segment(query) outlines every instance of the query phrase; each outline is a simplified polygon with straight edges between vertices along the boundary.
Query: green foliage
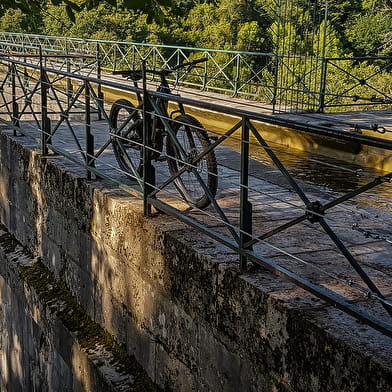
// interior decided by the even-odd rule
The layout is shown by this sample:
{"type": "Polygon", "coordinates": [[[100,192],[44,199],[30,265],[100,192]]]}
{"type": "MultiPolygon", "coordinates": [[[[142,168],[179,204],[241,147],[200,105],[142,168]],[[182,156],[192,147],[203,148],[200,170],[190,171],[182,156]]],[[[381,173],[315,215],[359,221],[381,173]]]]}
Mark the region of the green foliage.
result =
{"type": "MultiPolygon", "coordinates": [[[[316,91],[313,98],[317,107],[317,92],[322,84],[320,73],[323,58],[361,56],[392,55],[392,8],[390,0],[328,0],[328,20],[324,20],[326,0],[292,0],[146,0],[48,0],[43,2],[36,0],[2,0],[0,7],[0,30],[21,32],[39,32],[50,35],[157,44],[249,52],[273,53],[277,56],[244,56],[240,66],[226,53],[214,53],[214,62],[208,62],[209,72],[217,76],[208,86],[226,89],[228,81],[218,79],[222,71],[232,75],[234,83],[252,79],[257,73],[257,87],[251,86],[265,96],[271,94],[273,82],[278,79],[292,88],[292,92],[285,88],[282,93],[290,100],[302,100],[299,96],[294,98],[289,95],[311,95],[308,91],[316,91]],[[260,83],[261,78],[266,84],[260,83]]],[[[383,83],[390,83],[390,72],[377,72],[385,63],[368,61],[366,65],[353,62],[342,62],[343,74],[339,74],[338,67],[329,69],[327,90],[330,97],[337,91],[352,87],[355,77],[347,78],[350,73],[363,80],[368,72],[374,72],[372,82],[384,92],[383,83]]],[[[370,91],[357,87],[358,93],[370,95],[370,91]]],[[[126,46],[119,44],[120,52],[126,46]]],[[[252,95],[256,90],[248,91],[252,95]]]]}
{"type": "Polygon", "coordinates": [[[41,32],[45,34],[113,40],[125,40],[231,50],[289,53],[299,55],[323,55],[322,46],[327,43],[325,55],[339,56],[345,54],[364,55],[388,54],[391,50],[392,12],[387,12],[389,0],[329,0],[329,23],[325,30],[324,25],[324,0],[317,0],[311,3],[307,0],[283,1],[280,9],[277,8],[278,0],[204,0],[57,0],[22,0],[18,1],[2,0],[0,7],[0,26],[2,30],[21,32],[41,32]],[[159,16],[159,23],[151,21],[151,15],[159,16]],[[164,8],[168,4],[172,8],[164,8]]]}
{"type": "Polygon", "coordinates": [[[38,33],[42,31],[42,19],[40,15],[29,16],[21,11],[20,9],[8,9],[0,18],[0,31],[4,31],[23,32],[38,33]]]}
{"type": "Polygon", "coordinates": [[[103,4],[107,4],[115,7],[119,5],[124,7],[125,9],[134,10],[140,10],[146,13],[150,16],[154,16],[159,17],[161,12],[161,7],[166,6],[167,7],[171,5],[171,0],[121,0],[119,4],[117,0],[50,0],[46,1],[36,0],[2,0],[0,4],[0,15],[3,15],[8,9],[18,9],[27,14],[38,14],[45,8],[46,4],[54,6],[64,6],[65,14],[72,22],[75,22],[77,13],[83,10],[92,10],[103,4]]]}
{"type": "Polygon", "coordinates": [[[373,56],[383,54],[383,43],[388,33],[392,31],[392,16],[380,11],[376,13],[368,13],[357,18],[352,23],[348,25],[345,32],[348,40],[350,43],[355,55],[364,56],[373,56]]]}
{"type": "Polygon", "coordinates": [[[58,36],[64,36],[105,40],[145,42],[150,41],[150,38],[156,26],[154,23],[147,24],[147,15],[136,11],[131,11],[113,7],[109,5],[101,4],[95,8],[90,10],[84,9],[77,13],[73,24],[66,16],[66,8],[63,6],[49,6],[43,18],[44,27],[46,34],[58,36]]]}
{"type": "Polygon", "coordinates": [[[197,47],[226,49],[227,50],[256,51],[267,51],[271,50],[271,40],[266,28],[269,20],[264,11],[259,9],[257,5],[249,1],[242,0],[234,2],[231,0],[221,0],[216,3],[198,3],[190,10],[188,15],[184,21],[184,33],[189,42],[194,42],[197,47]]]}
{"type": "Polygon", "coordinates": [[[329,19],[336,30],[339,31],[344,28],[346,23],[351,23],[351,19],[353,19],[363,10],[362,5],[362,0],[330,0],[329,3],[329,19]]]}
{"type": "Polygon", "coordinates": [[[258,51],[264,51],[264,49],[268,49],[267,39],[262,33],[261,29],[256,21],[252,21],[241,24],[237,32],[237,37],[236,48],[237,50],[253,52],[258,51]]]}
{"type": "Polygon", "coordinates": [[[327,25],[323,22],[320,26],[315,39],[313,43],[313,54],[318,56],[327,57],[344,57],[344,48],[338,32],[334,28],[331,24],[327,23],[327,25]]]}

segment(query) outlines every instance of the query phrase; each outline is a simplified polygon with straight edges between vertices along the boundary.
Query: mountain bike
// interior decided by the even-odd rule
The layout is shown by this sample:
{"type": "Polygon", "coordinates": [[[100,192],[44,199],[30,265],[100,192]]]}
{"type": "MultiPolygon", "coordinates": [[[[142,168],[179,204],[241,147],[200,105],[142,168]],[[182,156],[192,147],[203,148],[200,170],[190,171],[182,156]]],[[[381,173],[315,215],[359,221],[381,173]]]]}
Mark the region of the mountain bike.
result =
{"type": "MultiPolygon", "coordinates": [[[[174,178],[173,182],[177,190],[185,201],[190,205],[202,209],[207,207],[216,194],[218,181],[217,176],[217,162],[213,149],[203,154],[203,152],[210,146],[211,142],[207,132],[200,122],[192,116],[187,114],[182,103],[178,103],[178,109],[169,112],[169,98],[153,97],[155,106],[159,108],[159,115],[153,111],[150,131],[151,135],[150,154],[152,160],[167,162],[170,175],[174,178]]],[[[143,78],[143,71],[137,70],[124,70],[112,72],[133,81],[134,86],[138,89],[136,94],[138,103],[136,106],[126,99],[120,99],[114,102],[110,110],[111,134],[112,144],[115,157],[120,168],[135,177],[141,176],[143,172],[143,151],[145,152],[143,136],[143,119],[142,115],[143,99],[137,82],[143,78]]],[[[178,96],[172,92],[166,77],[180,68],[186,68],[186,73],[207,59],[204,58],[180,64],[170,69],[153,70],[148,68],[144,72],[159,75],[160,81],[156,91],[169,95],[178,96]]]]}

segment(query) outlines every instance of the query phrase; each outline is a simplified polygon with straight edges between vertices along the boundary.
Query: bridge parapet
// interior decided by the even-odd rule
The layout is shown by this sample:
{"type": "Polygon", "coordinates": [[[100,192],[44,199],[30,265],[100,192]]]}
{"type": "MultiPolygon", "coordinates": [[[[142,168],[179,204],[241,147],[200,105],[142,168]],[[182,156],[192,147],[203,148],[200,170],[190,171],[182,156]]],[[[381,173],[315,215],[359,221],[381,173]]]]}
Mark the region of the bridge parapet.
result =
{"type": "MultiPolygon", "coordinates": [[[[344,168],[352,177],[351,189],[338,193],[307,184],[293,176],[282,157],[286,151],[267,140],[268,127],[289,126],[308,136],[332,137],[347,149],[361,145],[390,151],[392,147],[389,140],[345,132],[324,126],[309,127],[294,121],[289,123],[278,118],[179,97],[62,71],[13,59],[3,59],[8,66],[2,84],[2,122],[5,128],[2,142],[5,178],[20,178],[22,182],[4,187],[3,200],[13,200],[11,209],[4,203],[2,221],[20,241],[42,256],[45,263],[58,277],[66,272],[69,286],[92,317],[105,317],[103,307],[96,315],[88,303],[91,299],[84,279],[91,279],[91,270],[78,264],[92,261],[99,283],[89,283],[106,304],[117,289],[121,291],[115,301],[130,301],[138,313],[137,293],[122,280],[129,270],[159,283],[159,296],[174,298],[183,290],[186,298],[177,299],[184,308],[195,307],[185,319],[201,311],[199,324],[225,327],[229,320],[210,320],[229,303],[231,310],[226,310],[237,322],[251,312],[249,305],[236,303],[242,294],[258,301],[264,297],[252,284],[266,279],[268,287],[278,285],[278,304],[287,296],[290,307],[301,296],[305,306],[329,320],[339,316],[349,321],[349,315],[341,316],[335,306],[387,336],[391,336],[390,309],[390,267],[388,263],[390,210],[384,205],[380,210],[368,205],[362,193],[390,186],[391,175],[370,173],[351,167],[344,168]],[[156,174],[153,182],[148,182],[144,172],[120,170],[113,156],[112,144],[124,138],[111,121],[108,107],[96,93],[98,86],[116,89],[131,97],[139,94],[144,102],[134,110],[145,119],[149,114],[163,119],[163,113],[155,105],[153,113],[148,113],[144,101],[169,98],[173,108],[180,103],[194,113],[207,110],[231,115],[233,123],[219,133],[207,127],[212,140],[199,155],[180,163],[194,173],[199,159],[210,150],[214,150],[218,159],[219,192],[210,198],[211,206],[204,211],[186,203],[173,185],[176,176],[168,173],[166,160],[152,161],[156,174]],[[151,222],[131,206],[134,199],[112,189],[101,192],[119,195],[113,198],[101,196],[98,188],[104,186],[100,179],[110,181],[131,194],[142,196],[145,206],[154,207],[174,218],[154,217],[151,222]],[[44,156],[34,155],[34,159],[15,159],[29,153],[14,142],[18,140],[34,149],[39,148],[44,156]],[[264,163],[254,160],[264,152],[263,159],[270,159],[278,170],[274,172],[264,163]],[[197,248],[202,244],[201,255],[178,242],[177,236],[197,248]],[[105,297],[104,282],[109,276],[112,281],[109,297],[105,297]],[[240,145],[241,154],[226,146],[227,142],[240,145]],[[75,87],[71,92],[62,81],[69,78],[75,87]],[[174,231],[167,246],[165,226],[174,231]],[[264,268],[286,280],[272,280],[264,268]],[[230,281],[243,291],[230,293],[230,281]],[[196,273],[195,282],[183,268],[189,268],[196,273]],[[67,258],[74,260],[70,266],[78,269],[67,272],[67,258]],[[57,161],[67,169],[56,169],[51,161],[57,161]],[[110,260],[120,263],[115,268],[105,264],[110,260]],[[263,267],[263,272],[248,272],[257,266],[263,267]],[[77,173],[77,179],[71,179],[66,171],[77,173]],[[47,206],[46,192],[53,196],[47,206]],[[194,229],[185,229],[181,221],[194,229]],[[212,268],[207,279],[206,268],[212,268]],[[228,257],[221,264],[222,254],[228,257]],[[245,275],[236,281],[239,272],[245,275]],[[202,271],[195,267],[203,263],[202,271]],[[191,303],[193,293],[197,300],[191,303]],[[153,248],[144,249],[146,243],[153,248]],[[355,197],[358,204],[350,202],[355,197]]],[[[237,326],[229,328],[220,344],[239,340],[250,349],[251,334],[258,336],[260,353],[267,349],[261,344],[275,344],[274,331],[256,333],[254,325],[248,337],[233,336],[237,326]]],[[[352,330],[352,325],[346,321],[354,342],[363,342],[368,334],[376,336],[371,342],[384,342],[387,338],[368,328],[352,330]]],[[[278,328],[287,328],[281,323],[285,316],[276,317],[257,307],[259,323],[278,322],[278,328]]],[[[128,338],[110,326],[117,314],[109,321],[101,321],[122,343],[128,338]]],[[[175,122],[164,120],[168,137],[176,141],[175,122]]],[[[160,320],[170,306],[166,304],[157,321],[161,334],[169,333],[160,320]]],[[[277,377],[284,385],[293,383],[294,371],[291,366],[288,378],[277,377]]],[[[338,164],[321,161],[320,156],[316,162],[331,169],[338,164]]],[[[153,151],[153,147],[143,140],[141,147],[153,151]]],[[[151,298],[146,293],[142,303],[150,303],[151,298]]],[[[144,318],[137,328],[144,328],[148,320],[144,318]]],[[[202,339],[198,334],[192,332],[192,339],[202,339]]],[[[240,359],[227,354],[236,364],[240,359]]],[[[196,173],[195,181],[204,182],[196,173]]],[[[376,195],[382,202],[389,198],[376,195]]],[[[151,287],[143,283],[144,292],[151,287]]]]}
{"type": "MultiPolygon", "coordinates": [[[[352,188],[340,195],[324,193],[315,188],[307,192],[303,184],[291,174],[279,156],[283,152],[268,141],[269,130],[277,131],[276,126],[289,127],[309,136],[339,141],[343,149],[353,155],[360,155],[362,148],[375,148],[389,152],[392,148],[392,141],[362,134],[342,131],[324,126],[308,126],[297,122],[203,102],[137,87],[80,75],[6,58],[3,63],[9,65],[2,84],[3,107],[8,111],[9,120],[4,123],[12,127],[14,135],[21,134],[37,139],[43,155],[50,153],[63,156],[86,170],[87,178],[104,178],[143,198],[146,214],[154,207],[178,218],[238,253],[241,260],[241,269],[245,270],[249,261],[264,267],[307,290],[390,335],[392,327],[381,319],[363,311],[323,287],[321,275],[319,285],[295,272],[297,267],[280,265],[264,256],[278,253],[306,265],[310,262],[278,245],[274,239],[284,235],[288,229],[301,227],[314,237],[315,225],[322,232],[316,241],[328,242],[341,253],[343,263],[348,263],[364,283],[364,287],[349,274],[343,280],[332,271],[324,271],[328,279],[332,276],[348,287],[358,290],[377,302],[390,314],[391,304],[361,265],[364,261],[359,262],[355,247],[365,245],[366,241],[356,241],[339,234],[346,218],[345,209],[353,210],[347,202],[365,192],[390,185],[391,173],[378,174],[366,172],[359,168],[342,168],[355,178],[352,188]],[[206,128],[212,141],[205,141],[199,153],[188,156],[174,156],[181,143],[179,132],[184,116],[175,117],[179,107],[183,107],[191,113],[203,110],[232,115],[232,122],[227,129],[206,128]],[[166,149],[160,157],[156,156],[158,146],[143,132],[130,144],[123,132],[134,115],[145,121],[146,130],[154,126],[153,118],[159,118],[165,131],[166,149]],[[140,102],[130,106],[124,124],[116,123],[98,91],[105,88],[121,90],[130,97],[139,96],[140,102]],[[252,159],[262,154],[275,165],[281,176],[279,183],[284,183],[293,194],[275,198],[272,192],[265,192],[266,166],[252,159]],[[209,189],[211,178],[217,178],[221,185],[218,194],[206,191],[205,198],[211,206],[204,211],[187,196],[191,190],[184,194],[185,185],[190,178],[194,186],[209,189]],[[268,220],[270,224],[265,228],[258,225],[258,217],[265,215],[264,208],[277,202],[278,207],[268,220]],[[200,166],[210,150],[215,152],[219,162],[207,167],[200,166]],[[139,158],[145,153],[144,165],[148,170],[138,170],[139,162],[134,162],[133,154],[137,151],[139,158]],[[165,113],[166,107],[157,106],[157,99],[170,101],[169,108],[175,115],[165,113]],[[231,150],[227,154],[225,146],[228,141],[239,147],[240,155],[231,150]],[[229,189],[236,190],[237,198],[228,202],[226,195],[229,189]],[[337,207],[341,207],[339,213],[328,214],[337,207]],[[76,87],[70,91],[68,81],[76,87]],[[113,157],[113,152],[117,153],[117,164],[113,157]],[[280,201],[286,205],[280,211],[280,201]],[[220,154],[229,158],[222,160],[220,154]]],[[[361,217],[351,218],[349,229],[361,227],[361,217]]],[[[297,246],[303,251],[312,250],[299,239],[297,246]]],[[[388,237],[378,235],[381,243],[389,247],[388,237]]],[[[317,273],[322,272],[317,265],[310,263],[317,273]]],[[[379,230],[378,223],[373,230],[377,234],[379,230]]],[[[329,168],[334,165],[324,163],[329,168]]]]}
{"type": "MultiPolygon", "coordinates": [[[[143,216],[143,202],[103,180],[87,181],[80,170],[59,158],[42,157],[28,138],[15,137],[2,132],[0,157],[2,186],[1,218],[10,230],[7,243],[2,232],[1,286],[4,300],[1,309],[9,323],[2,323],[2,336],[12,332],[13,342],[27,342],[16,353],[13,345],[1,347],[7,360],[1,366],[12,361],[12,368],[2,368],[1,382],[17,391],[31,387],[32,378],[38,389],[47,385],[55,386],[60,391],[83,385],[84,390],[121,390],[125,385],[132,386],[130,373],[110,374],[111,383],[101,381],[108,364],[103,353],[117,342],[146,369],[147,373],[159,386],[180,391],[198,390],[215,391],[334,391],[389,391],[392,368],[389,338],[355,321],[349,316],[290,283],[280,280],[268,271],[254,269],[241,274],[238,267],[238,256],[219,243],[167,215],[143,216]],[[66,326],[77,333],[71,334],[62,321],[65,304],[49,290],[58,291],[58,285],[68,290],[91,320],[106,329],[105,339],[82,344],[82,349],[93,361],[78,353],[72,339],[83,339],[83,334],[78,335],[77,320],[67,317],[66,326]],[[21,244],[14,249],[9,239],[10,233],[21,244]],[[24,323],[12,322],[25,311],[24,323]],[[44,282],[44,276],[51,276],[52,281],[44,282]],[[93,367],[101,370],[94,376],[93,367]],[[40,257],[31,259],[30,253],[40,257]],[[21,265],[23,274],[17,275],[21,265]]],[[[326,252],[318,253],[318,261],[330,260],[326,252]]],[[[141,390],[151,383],[147,379],[141,390]]]]}

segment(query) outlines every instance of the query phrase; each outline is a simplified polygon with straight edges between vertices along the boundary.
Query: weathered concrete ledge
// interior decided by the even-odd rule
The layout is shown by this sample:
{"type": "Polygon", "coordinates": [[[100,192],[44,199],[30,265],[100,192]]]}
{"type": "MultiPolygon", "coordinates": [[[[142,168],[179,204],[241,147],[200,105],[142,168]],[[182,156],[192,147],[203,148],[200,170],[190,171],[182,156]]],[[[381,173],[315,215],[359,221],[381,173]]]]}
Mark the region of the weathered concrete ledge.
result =
{"type": "Polygon", "coordinates": [[[89,391],[93,392],[108,391],[156,391],[160,390],[151,381],[141,367],[113,338],[87,316],[84,310],[75,300],[61,281],[56,281],[53,275],[38,259],[33,257],[4,227],[0,227],[0,254],[1,332],[0,341],[1,365],[0,391],[89,391]]]}
{"type": "MultiPolygon", "coordinates": [[[[225,248],[166,216],[144,217],[141,212],[141,202],[101,181],[86,181],[78,175],[77,169],[58,158],[52,160],[40,157],[26,138],[14,138],[3,132],[1,136],[0,167],[0,217],[10,234],[35,257],[39,257],[47,270],[52,272],[54,278],[75,297],[85,313],[137,359],[154,382],[163,389],[177,391],[264,391],[269,392],[316,391],[392,391],[392,351],[390,339],[356,322],[341,312],[327,306],[301,290],[264,272],[256,271],[239,276],[237,257],[225,248]]],[[[4,265],[0,271],[5,288],[18,296],[17,279],[11,279],[4,265]]],[[[22,333],[23,325],[14,320],[8,311],[8,317],[2,316],[3,329],[22,333]]],[[[51,323],[51,334],[41,338],[62,342],[62,329],[51,323]]],[[[0,348],[9,361],[13,360],[5,342],[11,337],[6,335],[0,348]]],[[[24,373],[14,371],[25,387],[28,382],[24,373]]],[[[33,305],[37,299],[32,290],[26,297],[33,305]]],[[[40,341],[31,336],[31,344],[39,345],[40,341]]],[[[3,316],[7,303],[3,299],[1,304],[3,316]]],[[[41,312],[40,317],[45,320],[47,312],[41,312]]],[[[4,384],[4,368],[0,370],[4,384]]]]}

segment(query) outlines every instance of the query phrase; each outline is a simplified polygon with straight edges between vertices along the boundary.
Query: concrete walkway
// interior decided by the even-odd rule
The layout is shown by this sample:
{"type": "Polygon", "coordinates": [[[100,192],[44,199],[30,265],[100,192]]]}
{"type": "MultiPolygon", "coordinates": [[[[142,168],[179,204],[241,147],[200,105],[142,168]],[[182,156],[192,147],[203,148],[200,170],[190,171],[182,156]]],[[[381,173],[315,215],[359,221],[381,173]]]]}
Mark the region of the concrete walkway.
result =
{"type": "MultiPolygon", "coordinates": [[[[301,122],[310,125],[319,125],[330,126],[339,129],[351,131],[357,128],[372,128],[376,124],[379,128],[383,127],[386,131],[385,137],[389,137],[388,133],[392,133],[392,108],[380,110],[349,110],[340,112],[312,113],[290,112],[289,110],[285,112],[281,111],[273,112],[273,105],[253,100],[216,93],[208,91],[201,91],[180,87],[174,91],[184,97],[234,108],[287,119],[301,122]]],[[[105,80],[115,81],[121,83],[132,83],[124,79],[117,75],[103,74],[105,80]]],[[[149,83],[149,88],[155,91],[156,83],[149,83]]],[[[376,131],[374,136],[379,136],[376,131]]]]}
{"type": "MultiPolygon", "coordinates": [[[[369,110],[327,113],[309,113],[273,112],[272,105],[250,100],[216,93],[199,91],[181,87],[173,90],[174,93],[193,100],[246,111],[266,116],[266,122],[256,122],[258,130],[262,129],[264,138],[269,142],[278,144],[285,148],[295,149],[299,151],[326,155],[332,158],[385,171],[392,171],[392,155],[391,151],[363,146],[361,149],[358,144],[352,143],[344,144],[336,139],[319,137],[299,132],[290,127],[290,123],[294,122],[306,127],[326,127],[352,134],[358,133],[368,136],[392,140],[392,108],[387,110],[369,110]],[[274,120],[284,121],[288,126],[272,126],[274,120]],[[269,116],[271,122],[267,121],[269,116]]],[[[220,135],[236,123],[239,119],[234,116],[189,106],[188,111],[197,118],[210,132],[220,135]]],[[[117,99],[124,97],[124,91],[105,88],[104,93],[105,101],[112,102],[117,99]]],[[[125,84],[133,84],[117,75],[104,74],[103,79],[125,84]]],[[[148,83],[148,89],[155,91],[158,83],[148,83]]]]}

